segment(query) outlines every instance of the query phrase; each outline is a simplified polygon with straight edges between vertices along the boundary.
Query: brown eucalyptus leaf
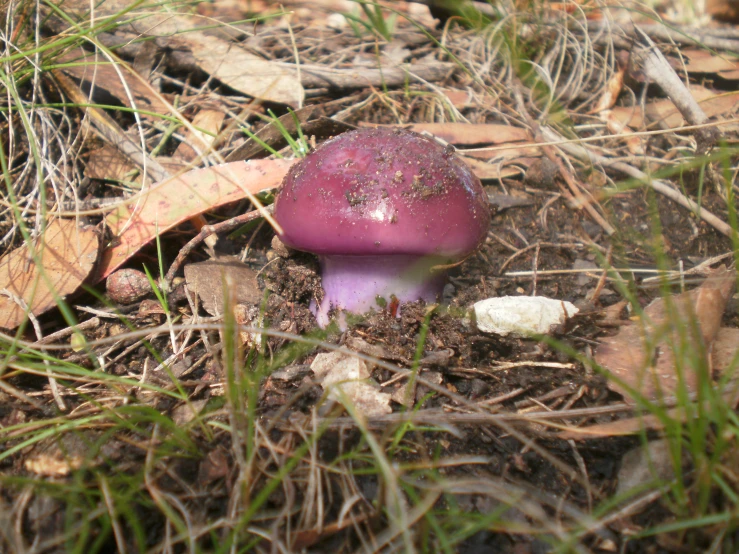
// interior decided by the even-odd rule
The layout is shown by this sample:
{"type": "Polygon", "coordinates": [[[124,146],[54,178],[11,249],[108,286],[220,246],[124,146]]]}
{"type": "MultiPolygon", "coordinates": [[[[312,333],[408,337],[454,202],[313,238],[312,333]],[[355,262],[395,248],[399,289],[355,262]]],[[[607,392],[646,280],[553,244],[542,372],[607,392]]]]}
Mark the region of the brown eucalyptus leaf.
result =
{"type": "Polygon", "coordinates": [[[91,151],[88,158],[86,176],[91,179],[122,181],[132,176],[136,166],[115,147],[109,144],[104,144],[103,146],[91,151]]]}
{"type": "Polygon", "coordinates": [[[520,143],[510,143],[510,146],[505,144],[501,144],[488,148],[478,148],[466,150],[457,150],[458,154],[465,156],[487,161],[494,160],[513,161],[517,161],[523,158],[534,158],[541,157],[542,153],[540,148],[520,146],[520,143]]]}
{"type": "Polygon", "coordinates": [[[736,371],[736,364],[739,363],[739,359],[734,360],[739,352],[739,329],[722,327],[718,332],[714,341],[711,354],[714,372],[721,375],[728,371],[736,371]]]}
{"type": "Polygon", "coordinates": [[[188,289],[199,297],[203,307],[210,315],[217,316],[223,315],[226,305],[224,291],[228,291],[231,296],[230,301],[240,304],[255,305],[261,301],[262,295],[257,282],[256,273],[242,262],[234,258],[219,258],[198,263],[188,264],[183,268],[188,289]]]}
{"type": "Polygon", "coordinates": [[[184,140],[178,145],[173,157],[176,159],[192,162],[200,155],[206,153],[209,147],[218,133],[225,118],[225,114],[222,111],[210,109],[202,109],[193,118],[192,125],[195,130],[194,133],[188,129],[185,133],[184,140]]]}
{"type": "MultiPolygon", "coordinates": [[[[656,431],[661,431],[665,425],[664,416],[658,416],[651,414],[644,414],[604,423],[581,427],[573,427],[557,433],[557,437],[563,440],[573,439],[578,440],[630,435],[638,433],[645,429],[656,431]]],[[[730,381],[722,392],[723,397],[727,404],[735,409],[739,398],[739,383],[735,381],[730,381]]],[[[688,413],[683,407],[678,406],[667,411],[666,416],[671,419],[679,421],[685,421],[688,413]]],[[[729,329],[734,341],[739,334],[739,329],[729,329]]],[[[719,340],[724,330],[722,328],[716,340],[719,340]]]]}
{"type": "MultiPolygon", "coordinates": [[[[421,133],[429,133],[451,144],[458,145],[499,144],[527,141],[531,138],[529,132],[525,129],[502,124],[477,124],[448,122],[446,123],[416,123],[403,126],[405,128],[421,133]]],[[[359,125],[362,126],[378,126],[371,124],[359,125]]]]}
{"type": "Polygon", "coordinates": [[[739,6],[735,0],[706,0],[705,7],[706,12],[716,20],[728,23],[739,23],[739,6]]]}
{"type": "MultiPolygon", "coordinates": [[[[624,325],[616,335],[602,340],[595,353],[596,362],[646,398],[652,400],[674,395],[680,386],[679,367],[683,369],[684,385],[689,392],[695,391],[699,383],[699,374],[691,368],[687,360],[679,366],[674,353],[683,351],[692,355],[702,351],[709,354],[719,329],[722,315],[735,283],[735,275],[733,270],[721,268],[708,277],[700,287],[691,291],[666,298],[659,298],[646,307],[642,318],[624,325]]],[[[608,387],[622,394],[626,402],[635,402],[627,390],[613,380],[609,380],[608,387]]]]}
{"type": "Polygon", "coordinates": [[[713,54],[706,50],[695,48],[681,49],[681,58],[689,60],[682,67],[690,73],[719,73],[739,69],[739,65],[736,60],[726,56],[713,54]]]}
{"type": "Polygon", "coordinates": [[[81,226],[78,221],[69,219],[55,219],[48,224],[42,237],[13,250],[0,259],[0,328],[15,329],[26,319],[28,311],[37,316],[55,307],[58,301],[76,292],[91,272],[98,258],[99,248],[98,232],[93,228],[81,226]]]}
{"type": "Polygon", "coordinates": [[[293,161],[289,160],[253,160],[248,162],[233,162],[195,170],[170,178],[155,185],[119,206],[106,217],[105,221],[115,239],[110,247],[105,250],[96,279],[102,280],[158,235],[193,217],[218,207],[247,197],[247,191],[253,194],[278,187],[293,161]]]}
{"type": "MultiPolygon", "coordinates": [[[[499,179],[524,175],[524,170],[519,167],[497,163],[488,163],[471,157],[461,156],[464,161],[470,168],[477,177],[481,180],[499,179]]],[[[516,161],[517,166],[522,166],[526,167],[532,162],[532,158],[522,158],[516,161]]]]}
{"type": "MultiPolygon", "coordinates": [[[[709,118],[729,113],[739,104],[739,92],[732,92],[728,93],[716,92],[701,86],[694,85],[689,87],[693,96],[701,108],[709,118]]],[[[671,129],[680,127],[685,123],[683,117],[678,109],[670,99],[666,99],[648,103],[645,108],[646,120],[650,123],[656,123],[658,127],[671,129]]],[[[617,107],[612,109],[608,117],[622,126],[626,125],[635,129],[645,128],[644,112],[636,105],[635,107],[617,107]]]]}
{"type": "Polygon", "coordinates": [[[83,82],[86,86],[105,91],[114,97],[125,106],[141,111],[141,116],[145,118],[155,117],[146,112],[153,112],[157,114],[169,114],[170,110],[168,105],[160,99],[153,87],[142,78],[134,73],[132,69],[116,58],[115,62],[119,67],[114,66],[109,59],[100,54],[96,55],[79,50],[74,50],[64,55],[59,61],[65,64],[61,69],[67,74],[83,82]]]}
{"type": "Polygon", "coordinates": [[[179,41],[189,48],[198,66],[204,71],[234,89],[250,96],[273,102],[285,104],[294,107],[299,107],[305,96],[303,87],[294,70],[283,66],[275,62],[269,61],[249,52],[238,45],[214,36],[210,36],[196,32],[179,35],[179,41]]]}

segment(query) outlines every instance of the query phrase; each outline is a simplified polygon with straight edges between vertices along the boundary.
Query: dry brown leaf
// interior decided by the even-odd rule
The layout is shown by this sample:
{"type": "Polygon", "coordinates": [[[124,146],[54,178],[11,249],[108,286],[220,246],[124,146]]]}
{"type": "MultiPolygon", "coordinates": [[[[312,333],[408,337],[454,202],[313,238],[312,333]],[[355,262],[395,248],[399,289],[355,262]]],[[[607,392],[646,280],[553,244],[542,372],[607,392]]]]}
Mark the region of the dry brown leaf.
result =
{"type": "MultiPolygon", "coordinates": [[[[690,87],[692,95],[709,118],[731,112],[739,102],[739,92],[725,93],[718,93],[701,86],[694,85],[690,87]]],[[[656,124],[661,128],[678,128],[685,123],[682,115],[670,99],[648,103],[645,108],[647,122],[656,124]]],[[[642,112],[639,107],[617,107],[612,109],[609,117],[622,127],[627,126],[636,129],[644,128],[645,124],[642,112]]]]}
{"type": "Polygon", "coordinates": [[[706,0],[705,7],[707,13],[717,20],[729,23],[739,23],[739,4],[734,0],[706,0]]]}
{"type": "Polygon", "coordinates": [[[734,69],[736,70],[728,71],[724,71],[718,74],[721,78],[728,80],[739,80],[739,69],[734,69]]]}
{"type": "Polygon", "coordinates": [[[617,70],[608,82],[604,91],[600,97],[596,106],[591,113],[597,113],[612,108],[615,104],[622,90],[626,67],[621,67],[618,71],[617,70]]]}
{"type": "Polygon", "coordinates": [[[234,162],[191,171],[159,183],[120,206],[107,216],[105,221],[115,239],[112,246],[106,249],[96,276],[97,281],[102,280],[158,235],[195,216],[223,205],[245,198],[247,190],[253,194],[279,186],[288,169],[292,164],[293,160],[253,160],[248,162],[234,162]]]}
{"type": "Polygon", "coordinates": [[[469,107],[472,103],[472,99],[471,95],[468,91],[452,89],[447,89],[441,91],[446,97],[452,105],[457,109],[463,109],[469,107]]]}
{"type": "MultiPolygon", "coordinates": [[[[568,440],[572,439],[577,440],[591,439],[616,436],[625,436],[639,433],[642,429],[659,430],[663,429],[664,425],[663,420],[653,415],[646,415],[644,416],[621,419],[612,422],[565,430],[557,434],[557,438],[564,440],[568,440]]],[[[667,412],[672,417],[681,417],[676,408],[667,412]]]]}
{"type": "MultiPolygon", "coordinates": [[[[492,164],[473,158],[462,156],[461,157],[477,177],[482,180],[499,179],[524,175],[524,171],[519,167],[497,163],[492,164]]],[[[531,158],[525,158],[516,161],[517,165],[522,165],[526,166],[531,162],[531,158]]]]}
{"type": "Polygon", "coordinates": [[[236,90],[253,97],[294,107],[300,107],[305,95],[303,87],[294,70],[264,59],[251,53],[237,45],[215,36],[210,36],[197,32],[179,35],[178,42],[189,48],[199,67],[204,71],[236,90]]]}
{"type": "Polygon", "coordinates": [[[459,145],[494,144],[501,144],[525,141],[529,141],[531,137],[526,129],[500,124],[481,124],[451,123],[421,123],[408,125],[407,128],[420,133],[427,132],[449,143],[459,145]]]}
{"type": "Polygon", "coordinates": [[[727,328],[723,327],[718,331],[712,347],[711,356],[713,369],[717,374],[722,375],[728,371],[734,372],[737,368],[732,363],[739,350],[739,329],[735,328],[727,328]]]}
{"type": "Polygon", "coordinates": [[[153,159],[158,163],[171,175],[174,175],[182,172],[188,169],[193,169],[186,161],[169,156],[157,156],[153,159]]]}
{"type": "Polygon", "coordinates": [[[184,267],[185,277],[188,289],[199,297],[203,307],[210,315],[217,316],[223,315],[225,307],[224,296],[224,285],[231,296],[229,301],[241,304],[255,305],[261,301],[262,297],[257,281],[256,273],[242,262],[234,258],[220,258],[199,263],[189,264],[184,267]]]}
{"type": "MultiPolygon", "coordinates": [[[[665,418],[654,415],[649,414],[622,419],[602,424],[597,424],[584,427],[566,429],[558,433],[557,437],[563,440],[573,440],[595,439],[605,437],[633,435],[644,430],[661,431],[664,427],[665,418]]],[[[727,387],[724,397],[728,404],[736,407],[737,395],[737,387],[735,382],[727,387]]],[[[680,406],[667,411],[667,418],[678,421],[685,421],[687,415],[685,410],[680,406]]],[[[739,332],[739,329],[732,329],[732,336],[734,331],[739,332]]]]}
{"type": "Polygon", "coordinates": [[[345,529],[363,522],[371,517],[371,513],[353,513],[348,517],[344,517],[338,521],[320,526],[312,526],[309,529],[297,530],[293,533],[291,547],[293,551],[305,550],[322,540],[332,536],[345,529]]]}
{"type": "MultiPolygon", "coordinates": [[[[573,428],[560,432],[557,436],[563,440],[574,439],[586,439],[636,434],[643,429],[660,430],[664,427],[664,419],[651,415],[645,415],[636,417],[622,419],[607,423],[578,428],[573,428]]],[[[730,372],[734,373],[737,369],[735,359],[739,353],[739,328],[721,328],[716,335],[712,346],[711,357],[714,372],[720,375],[730,372]]],[[[736,405],[738,387],[735,383],[730,383],[724,394],[729,405],[736,405]]],[[[669,417],[683,421],[685,417],[685,411],[680,408],[674,408],[668,411],[669,417]]]]}
{"type": "Polygon", "coordinates": [[[301,129],[305,129],[311,117],[316,110],[316,106],[307,106],[283,115],[276,121],[271,121],[256,132],[256,137],[251,137],[227,156],[226,161],[248,160],[257,157],[264,157],[270,154],[263,144],[267,144],[278,151],[286,143],[280,125],[292,136],[296,135],[299,124],[301,129]]]}
{"type": "MultiPolygon", "coordinates": [[[[641,320],[624,325],[616,336],[603,339],[594,356],[597,363],[609,371],[624,383],[637,391],[647,399],[652,400],[674,395],[681,387],[674,350],[679,350],[682,340],[690,353],[698,352],[702,349],[709,354],[720,326],[720,322],[727,302],[735,283],[735,272],[722,267],[713,273],[699,288],[665,299],[660,297],[644,309],[644,315],[641,320]],[[653,347],[647,351],[647,344],[653,347]]],[[[689,392],[696,391],[699,375],[684,364],[684,385],[689,392]]],[[[635,402],[627,390],[610,379],[607,386],[623,395],[626,402],[635,402]]]]}
{"type": "Polygon", "coordinates": [[[681,55],[688,60],[682,67],[690,73],[719,73],[739,69],[739,65],[736,61],[721,55],[715,55],[708,51],[700,49],[689,49],[680,50],[681,55]]]}
{"type": "Polygon", "coordinates": [[[178,145],[173,157],[179,159],[189,162],[193,161],[200,155],[206,153],[218,133],[225,118],[225,114],[221,111],[208,109],[204,109],[199,111],[193,119],[192,123],[195,133],[187,130],[185,134],[185,140],[178,145]]]}
{"type": "Polygon", "coordinates": [[[480,148],[468,150],[458,150],[457,153],[461,155],[487,161],[494,160],[513,160],[517,161],[523,158],[534,158],[541,157],[541,149],[534,147],[526,147],[520,146],[520,143],[512,143],[504,149],[499,149],[507,144],[503,144],[488,148],[480,148]]]}
{"type": "Polygon", "coordinates": [[[7,329],[15,329],[27,318],[27,310],[16,301],[20,299],[34,315],[39,315],[55,307],[58,301],[75,292],[91,272],[98,258],[99,248],[98,234],[94,228],[81,226],[78,221],[57,219],[49,223],[41,240],[34,240],[29,251],[28,245],[24,245],[8,253],[0,259],[0,316],[0,327],[7,329]],[[35,262],[34,255],[37,256],[38,266],[35,262]]]}
{"type": "MultiPolygon", "coordinates": [[[[131,69],[122,61],[116,61],[120,67],[116,68],[106,57],[76,50],[64,55],[58,62],[70,65],[61,68],[64,72],[94,87],[104,90],[113,96],[125,106],[146,112],[153,112],[157,114],[170,114],[170,109],[155,93],[154,89],[140,78],[133,74],[131,69]]],[[[141,113],[143,118],[153,117],[146,113],[141,113]]]]}
{"type": "Polygon", "coordinates": [[[109,144],[105,144],[101,148],[91,151],[88,158],[86,176],[91,179],[122,181],[130,179],[136,166],[127,159],[120,151],[120,150],[109,144]]]}

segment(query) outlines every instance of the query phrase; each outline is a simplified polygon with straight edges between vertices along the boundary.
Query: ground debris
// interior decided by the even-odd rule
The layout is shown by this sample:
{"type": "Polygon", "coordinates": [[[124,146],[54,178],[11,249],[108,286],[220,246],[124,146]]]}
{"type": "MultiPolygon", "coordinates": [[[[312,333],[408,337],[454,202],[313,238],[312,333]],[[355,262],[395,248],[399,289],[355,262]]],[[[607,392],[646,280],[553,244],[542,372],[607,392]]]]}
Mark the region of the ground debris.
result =
{"type": "Polygon", "coordinates": [[[311,369],[323,387],[328,393],[328,397],[343,404],[349,403],[358,414],[369,417],[391,413],[390,401],[391,395],[379,391],[379,387],[371,385],[368,381],[371,375],[370,371],[365,361],[344,352],[334,352],[325,354],[318,354],[311,365],[311,369]]]}
{"type": "Polygon", "coordinates": [[[603,339],[595,352],[594,360],[614,375],[615,379],[609,381],[609,387],[623,394],[626,401],[632,403],[637,401],[635,394],[649,400],[655,400],[681,392],[693,393],[706,378],[711,379],[711,352],[718,333],[726,304],[735,286],[735,272],[724,267],[709,274],[700,287],[691,291],[670,297],[658,298],[648,305],[639,319],[624,325],[617,335],[603,339]]]}

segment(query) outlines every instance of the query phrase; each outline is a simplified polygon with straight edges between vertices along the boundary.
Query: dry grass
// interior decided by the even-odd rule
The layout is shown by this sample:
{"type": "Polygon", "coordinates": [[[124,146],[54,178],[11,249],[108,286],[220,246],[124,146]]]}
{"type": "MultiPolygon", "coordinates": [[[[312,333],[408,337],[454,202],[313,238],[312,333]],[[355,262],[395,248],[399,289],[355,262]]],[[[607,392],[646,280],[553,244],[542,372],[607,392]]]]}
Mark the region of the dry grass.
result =
{"type": "MultiPolygon", "coordinates": [[[[256,312],[276,323],[269,329],[240,327],[231,309],[222,317],[202,317],[193,298],[179,304],[160,289],[145,308],[111,306],[97,287],[0,341],[0,552],[224,552],[247,551],[469,552],[481,544],[500,552],[515,548],[551,548],[552,552],[647,551],[653,547],[728,552],[735,548],[739,479],[733,466],[739,426],[733,402],[722,394],[734,378],[731,372],[715,387],[706,382],[698,398],[683,397],[634,409],[607,392],[589,355],[598,332],[586,325],[539,347],[541,362],[519,343],[464,334],[464,341],[495,353],[476,365],[452,364],[437,381],[421,371],[427,335],[463,327],[467,296],[482,295],[476,283],[461,291],[449,311],[429,312],[404,338],[411,356],[381,359],[341,347],[336,329],[306,333],[268,301],[256,312]],[[387,382],[413,382],[426,393],[413,408],[369,421],[352,406],[329,402],[301,369],[316,350],[340,348],[371,363],[387,382]],[[611,437],[585,443],[557,438],[559,431],[640,413],[658,418],[671,445],[676,478],[656,482],[628,498],[614,498],[615,456],[658,433],[644,428],[639,439],[611,437]],[[552,383],[521,384],[514,375],[523,367],[552,374],[552,383]],[[481,400],[467,384],[474,379],[497,384],[496,394],[481,400]],[[288,368],[300,376],[274,377],[288,368]],[[239,331],[255,333],[246,345],[239,331]]],[[[529,188],[547,199],[532,219],[548,230],[546,214],[562,203],[560,214],[603,227],[595,240],[551,230],[552,240],[525,244],[530,221],[510,216],[511,233],[481,254],[498,286],[511,291],[529,284],[501,275],[507,269],[519,270],[544,251],[597,251],[605,285],[607,268],[649,261],[659,270],[673,269],[659,230],[658,202],[650,187],[652,175],[729,225],[729,239],[692,218],[696,238],[707,233],[715,250],[737,250],[734,186],[737,148],[724,144],[702,153],[691,128],[612,132],[600,103],[621,70],[623,41],[630,40],[622,18],[644,9],[638,4],[606,10],[595,2],[559,11],[542,2],[521,8],[501,1],[490,24],[475,27],[453,18],[438,30],[428,30],[394,7],[396,27],[379,29],[370,25],[330,30],[320,10],[309,18],[289,2],[296,15],[225,24],[256,54],[275,63],[300,64],[303,74],[365,63],[366,72],[383,64],[388,33],[412,48],[405,57],[420,65],[452,64],[445,80],[409,75],[405,84],[391,87],[385,79],[372,86],[331,89],[306,76],[306,105],[318,105],[325,114],[345,123],[494,122],[525,128],[562,178],[549,189],[511,179],[495,184],[504,192],[529,188]],[[619,225],[619,200],[638,196],[645,229],[619,225]],[[465,104],[452,101],[449,91],[468,93],[465,104]],[[629,139],[642,140],[642,154],[630,149],[629,139]],[[495,265],[486,257],[504,251],[495,265]]],[[[146,167],[135,167],[125,180],[110,184],[88,176],[89,153],[105,143],[94,108],[113,120],[112,135],[125,135],[145,164],[173,151],[192,134],[191,116],[204,105],[224,112],[229,122],[208,147],[194,143],[200,165],[219,163],[243,143],[242,128],[254,133],[271,121],[262,102],[237,93],[173,57],[150,64],[146,84],[175,109],[167,115],[113,105],[117,100],[93,94],[74,100],[60,78],[60,57],[81,46],[118,65],[121,58],[135,66],[147,54],[129,22],[145,27],[162,13],[192,13],[193,5],[136,3],[122,11],[101,7],[93,21],[84,7],[10,2],[5,7],[0,74],[6,93],[0,101],[0,163],[6,183],[0,203],[0,248],[4,253],[36,236],[44,221],[74,212],[99,222],[99,199],[123,196],[148,183],[146,167]]],[[[163,277],[180,244],[162,235],[146,266],[163,277]]],[[[637,307],[647,292],[632,275],[611,272],[615,290],[637,307]]],[[[652,93],[634,82],[620,94],[619,105],[643,111],[652,93]]],[[[267,262],[257,237],[254,265],[267,262]]],[[[734,133],[729,116],[710,122],[734,133]]],[[[551,286],[533,271],[534,290],[551,286]]],[[[504,163],[493,150],[489,164],[504,163]]]]}

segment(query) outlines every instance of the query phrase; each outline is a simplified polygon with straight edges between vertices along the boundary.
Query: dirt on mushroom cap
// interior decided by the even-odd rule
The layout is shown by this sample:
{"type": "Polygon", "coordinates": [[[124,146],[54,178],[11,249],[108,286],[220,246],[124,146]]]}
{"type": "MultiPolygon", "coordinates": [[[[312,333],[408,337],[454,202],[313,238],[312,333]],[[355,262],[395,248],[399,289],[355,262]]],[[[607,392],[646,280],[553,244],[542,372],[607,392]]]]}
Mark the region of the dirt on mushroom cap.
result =
{"type": "Polygon", "coordinates": [[[286,179],[276,205],[275,215],[285,231],[282,239],[292,247],[317,253],[438,255],[459,259],[473,251],[487,232],[490,218],[486,197],[479,181],[468,168],[454,153],[454,149],[411,131],[381,128],[352,131],[330,140],[292,168],[286,179]]]}

